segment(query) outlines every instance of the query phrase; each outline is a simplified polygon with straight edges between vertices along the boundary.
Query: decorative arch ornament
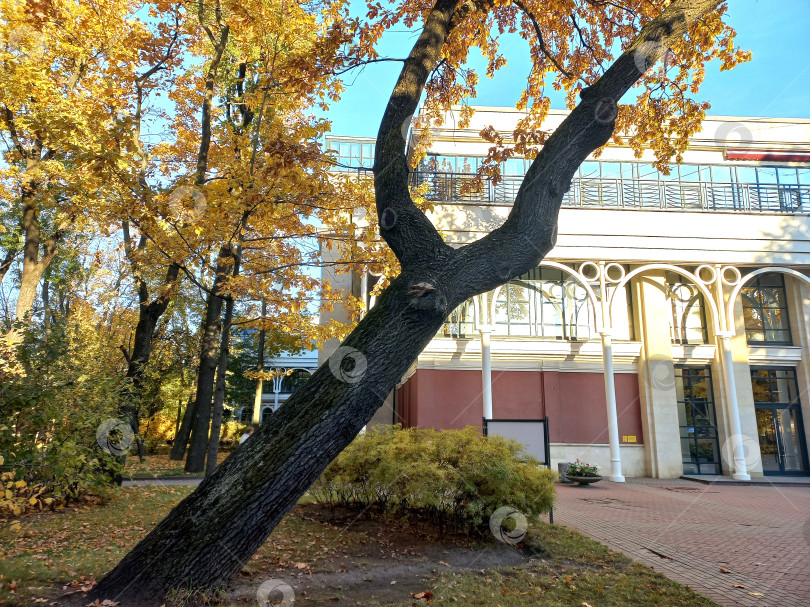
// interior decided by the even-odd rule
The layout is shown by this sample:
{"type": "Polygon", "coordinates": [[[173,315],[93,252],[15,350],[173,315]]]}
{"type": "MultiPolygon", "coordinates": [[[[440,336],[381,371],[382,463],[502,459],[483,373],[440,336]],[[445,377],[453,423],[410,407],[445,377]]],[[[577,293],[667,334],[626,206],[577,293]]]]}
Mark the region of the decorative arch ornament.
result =
{"type": "Polygon", "coordinates": [[[759,268],[740,278],[734,284],[726,283],[733,287],[727,305],[726,313],[729,321],[728,326],[732,335],[736,335],[736,330],[733,313],[735,303],[743,287],[755,277],[763,274],[772,273],[780,273],[792,276],[809,285],[810,285],[810,277],[807,276],[793,269],[780,266],[767,266],[769,267],[759,268]]]}
{"type": "MultiPolygon", "coordinates": [[[[559,262],[544,260],[537,265],[540,267],[549,267],[558,269],[569,275],[581,286],[585,289],[588,298],[592,305],[592,312],[594,321],[594,325],[597,333],[601,332],[603,328],[596,311],[599,305],[599,301],[587,278],[575,269],[559,262]]],[[[501,291],[506,285],[501,285],[494,290],[491,303],[486,308],[488,325],[492,326],[495,315],[495,304],[501,291]]]]}

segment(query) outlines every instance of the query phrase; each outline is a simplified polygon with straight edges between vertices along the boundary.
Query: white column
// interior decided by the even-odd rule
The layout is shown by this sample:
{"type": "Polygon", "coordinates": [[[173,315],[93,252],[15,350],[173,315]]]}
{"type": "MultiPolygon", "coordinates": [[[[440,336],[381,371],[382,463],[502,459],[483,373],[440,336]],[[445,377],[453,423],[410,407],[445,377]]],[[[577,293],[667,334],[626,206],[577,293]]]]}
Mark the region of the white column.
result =
{"type": "Polygon", "coordinates": [[[273,378],[274,402],[274,406],[273,411],[276,411],[278,409],[279,405],[278,399],[284,374],[282,370],[278,370],[280,374],[273,378]]]}
{"type": "Polygon", "coordinates": [[[747,471],[744,449],[744,438],[742,434],[739,413],[735,378],[733,367],[733,360],[731,346],[730,332],[724,331],[719,335],[722,349],[721,365],[723,370],[724,384],[726,394],[727,414],[730,424],[730,436],[734,465],[733,480],[750,480],[750,476],[747,471]]]}
{"type": "Polygon", "coordinates": [[[479,325],[479,330],[481,341],[482,375],[483,409],[483,417],[486,419],[492,419],[493,415],[492,392],[491,363],[491,355],[490,342],[491,326],[487,324],[479,325]]]}
{"type": "Polygon", "coordinates": [[[603,363],[604,367],[604,377],[610,452],[610,472],[608,479],[614,482],[625,482],[625,478],[622,474],[617,412],[612,351],[612,342],[610,331],[604,330],[601,333],[603,363]]]}
{"type": "Polygon", "coordinates": [[[606,265],[604,261],[599,261],[600,297],[602,320],[600,333],[601,337],[604,374],[605,392],[608,427],[608,434],[610,450],[610,472],[608,479],[614,482],[625,482],[625,478],[622,474],[616,399],[612,349],[611,326],[612,326],[607,289],[607,280],[606,265]]]}

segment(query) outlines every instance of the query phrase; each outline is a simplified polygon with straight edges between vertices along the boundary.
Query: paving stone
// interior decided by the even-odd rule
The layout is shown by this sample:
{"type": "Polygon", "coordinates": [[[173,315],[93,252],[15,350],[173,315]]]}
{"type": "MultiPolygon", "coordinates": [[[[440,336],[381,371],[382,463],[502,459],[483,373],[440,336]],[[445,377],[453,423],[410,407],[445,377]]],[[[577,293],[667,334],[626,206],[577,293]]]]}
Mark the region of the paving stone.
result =
{"type": "Polygon", "coordinates": [[[605,482],[587,487],[559,485],[554,515],[556,522],[576,529],[682,583],[722,605],[752,607],[810,607],[810,488],[761,485],[751,486],[701,485],[687,480],[629,479],[625,484],[605,482]],[[735,583],[746,588],[734,588],[735,583]]]}

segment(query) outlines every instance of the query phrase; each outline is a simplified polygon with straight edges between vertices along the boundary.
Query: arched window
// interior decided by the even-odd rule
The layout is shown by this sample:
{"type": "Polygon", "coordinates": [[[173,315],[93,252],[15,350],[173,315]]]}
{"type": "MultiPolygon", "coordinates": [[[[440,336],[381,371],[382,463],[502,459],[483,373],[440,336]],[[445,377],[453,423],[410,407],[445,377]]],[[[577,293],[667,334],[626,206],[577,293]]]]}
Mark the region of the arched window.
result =
{"type": "Polygon", "coordinates": [[[755,277],[752,281],[742,288],[741,292],[746,333],[748,343],[792,344],[787,302],[787,298],[783,273],[766,273],[755,277]]]}
{"type": "Polygon", "coordinates": [[[280,393],[285,394],[291,394],[310,377],[309,372],[303,369],[295,369],[290,374],[283,377],[281,387],[280,393]]]}
{"type": "Polygon", "coordinates": [[[666,272],[666,278],[667,298],[671,306],[670,327],[672,343],[681,344],[702,344],[707,343],[707,335],[704,300],[702,295],[695,285],[674,272],[666,272]]]}
{"type": "Polygon", "coordinates": [[[494,308],[494,320],[497,333],[513,336],[529,336],[567,340],[590,339],[595,333],[592,305],[585,288],[569,275],[556,268],[539,267],[522,276],[507,283],[500,289],[494,308]]]}

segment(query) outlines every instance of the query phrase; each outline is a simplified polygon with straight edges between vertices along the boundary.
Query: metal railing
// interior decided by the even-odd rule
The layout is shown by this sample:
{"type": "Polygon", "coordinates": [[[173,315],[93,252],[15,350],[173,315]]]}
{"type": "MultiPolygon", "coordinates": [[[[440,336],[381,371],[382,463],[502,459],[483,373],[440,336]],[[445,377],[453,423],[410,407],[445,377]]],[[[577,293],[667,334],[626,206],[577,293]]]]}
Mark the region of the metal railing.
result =
{"type": "MultiPolygon", "coordinates": [[[[792,185],[700,182],[597,178],[575,178],[563,199],[563,206],[578,208],[670,209],[685,210],[758,212],[810,213],[810,185],[792,185]]],[[[463,186],[472,184],[473,174],[414,171],[410,174],[411,186],[426,185],[426,198],[439,202],[489,204],[513,204],[523,179],[519,176],[506,176],[496,185],[485,181],[481,190],[474,191],[463,186]]]]}

